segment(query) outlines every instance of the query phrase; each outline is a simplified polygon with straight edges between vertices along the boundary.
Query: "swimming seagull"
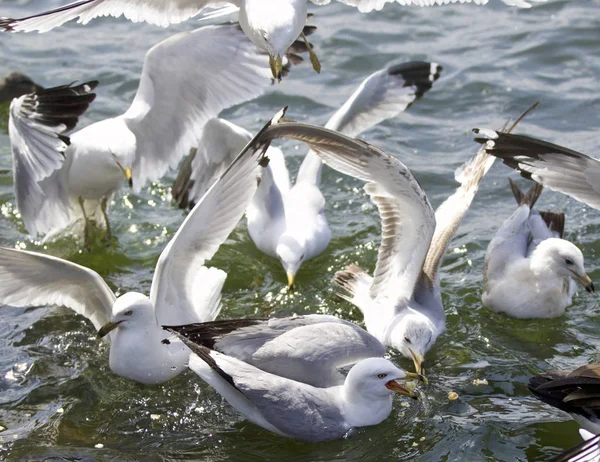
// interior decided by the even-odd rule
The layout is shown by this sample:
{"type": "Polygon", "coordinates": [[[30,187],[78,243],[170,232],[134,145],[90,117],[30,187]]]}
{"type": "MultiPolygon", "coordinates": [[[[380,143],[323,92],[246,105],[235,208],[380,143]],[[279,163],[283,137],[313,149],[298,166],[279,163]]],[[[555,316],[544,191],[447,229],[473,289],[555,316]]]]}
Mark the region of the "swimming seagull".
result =
{"type": "Polygon", "coordinates": [[[566,194],[596,209],[600,209],[600,161],[596,159],[576,151],[541,140],[522,135],[504,134],[488,129],[474,129],[475,133],[482,135],[476,140],[485,144],[488,154],[498,157],[508,166],[520,172],[522,176],[549,188],[566,194]]]}
{"type": "Polygon", "coordinates": [[[44,89],[37,84],[29,77],[24,74],[17,72],[12,72],[5,77],[0,79],[0,104],[4,103],[20,96],[44,89]]]}
{"type": "Polygon", "coordinates": [[[488,247],[486,254],[484,273],[484,287],[482,297],[483,304],[493,311],[506,313],[517,318],[548,318],[562,315],[566,307],[571,304],[576,288],[575,281],[580,282],[588,292],[594,292],[594,285],[584,269],[584,258],[580,250],[573,244],[563,239],[564,225],[564,213],[540,212],[532,208],[542,191],[542,186],[535,184],[527,194],[523,194],[515,183],[508,179],[519,208],[501,225],[488,247]]]}
{"type": "Polygon", "coordinates": [[[343,385],[346,376],[342,371],[362,360],[371,357],[383,357],[386,353],[385,347],[374,337],[356,324],[328,315],[311,314],[312,315],[277,318],[234,319],[192,324],[181,326],[165,326],[165,328],[176,332],[191,342],[217,351],[245,362],[266,372],[321,388],[339,385],[343,385]]]}
{"type": "MultiPolygon", "coordinates": [[[[268,144],[252,140],[192,210],[160,255],[154,274],[149,297],[137,292],[129,292],[117,298],[103,279],[95,271],[61,259],[32,252],[0,248],[0,304],[16,306],[64,305],[88,318],[98,330],[98,337],[111,336],[109,367],[117,375],[146,384],[157,384],[168,380],[186,369],[189,352],[181,342],[160,343],[166,335],[160,326],[164,324],[183,324],[214,320],[220,309],[221,290],[227,274],[221,270],[204,265],[216,252],[240,219],[257,187],[260,174],[259,165],[269,161],[263,154],[268,144]]],[[[276,123],[283,114],[282,110],[270,123],[276,123]]]]}
{"type": "Polygon", "coordinates": [[[435,214],[425,193],[410,171],[402,162],[370,144],[327,129],[300,123],[281,123],[266,130],[262,137],[270,141],[276,138],[291,138],[304,142],[332,168],[367,182],[365,189],[379,208],[382,219],[382,237],[374,279],[354,264],[335,274],[334,282],[350,293],[346,298],[362,310],[367,330],[385,345],[398,349],[403,355],[414,360],[417,372],[421,373],[424,354],[445,329],[445,317],[440,294],[439,267],[449,241],[458,227],[474,196],[480,181],[494,160],[482,149],[462,167],[458,179],[461,185],[438,209],[435,214]]]}
{"type": "MultiPolygon", "coordinates": [[[[248,231],[257,248],[269,256],[279,259],[286,273],[289,288],[293,287],[297,272],[304,262],[321,254],[328,246],[331,234],[324,211],[325,199],[319,188],[322,162],[319,156],[309,151],[301,165],[295,184],[291,185],[290,176],[281,150],[270,146],[268,155],[271,160],[263,175],[260,186],[247,211],[248,231]]],[[[325,127],[353,137],[373,126],[404,111],[429,90],[440,75],[442,67],[436,63],[422,62],[408,62],[380,70],[370,75],[328,121],[325,127]]],[[[203,193],[209,181],[225,167],[251,136],[246,130],[221,119],[215,119],[206,124],[197,151],[184,162],[173,188],[173,197],[180,207],[190,206],[203,193]]]]}
{"type": "MultiPolygon", "coordinates": [[[[270,57],[270,65],[273,77],[281,80],[282,61],[288,48],[299,37],[303,38],[309,49],[311,62],[315,71],[320,72],[320,62],[302,32],[306,22],[308,0],[128,0],[78,0],[61,7],[27,17],[17,19],[7,18],[0,18],[0,30],[13,31],[38,31],[45,32],[77,17],[79,23],[86,24],[92,19],[99,16],[125,17],[134,22],[145,22],[164,27],[174,23],[179,23],[197,15],[207,8],[220,8],[225,6],[227,12],[239,9],[239,22],[246,35],[259,47],[267,51],[270,57]]],[[[365,13],[375,10],[381,10],[386,3],[397,3],[404,5],[428,6],[470,2],[477,4],[485,4],[488,0],[337,0],[347,5],[357,7],[359,11],[365,13]]],[[[528,8],[532,5],[524,0],[503,0],[505,4],[528,8]]],[[[328,4],[332,0],[312,0],[313,4],[322,5],[328,4]]]]}
{"type": "Polygon", "coordinates": [[[583,428],[594,434],[600,433],[600,404],[597,398],[600,393],[600,363],[582,366],[572,371],[550,371],[531,377],[529,381],[528,388],[537,398],[546,403],[570,414],[573,419],[583,428]]]}
{"type": "Polygon", "coordinates": [[[191,350],[189,367],[220,394],[239,412],[252,422],[278,435],[312,442],[341,439],[356,427],[377,425],[388,417],[392,408],[392,394],[396,393],[414,398],[418,396],[401,383],[413,376],[398,368],[388,360],[381,358],[364,359],[350,369],[344,384],[326,388],[318,388],[264,371],[242,361],[196,344],[181,335],[181,339],[191,350]]]}
{"type": "MultiPolygon", "coordinates": [[[[71,232],[75,223],[83,224],[84,240],[88,247],[89,226],[94,223],[110,232],[107,211],[111,196],[121,187],[126,178],[135,191],[139,191],[147,181],[157,180],[170,168],[174,167],[197,141],[197,136],[206,122],[217,116],[223,109],[258,96],[272,83],[266,55],[247,39],[236,24],[205,27],[174,35],[150,49],[146,55],[138,89],[132,104],[124,114],[94,123],[66,137],[64,131],[73,128],[74,124],[57,123],[58,112],[65,104],[64,97],[60,105],[40,104],[44,98],[52,102],[52,96],[65,93],[64,87],[31,94],[12,101],[9,128],[15,168],[15,185],[18,207],[29,233],[45,235],[46,241],[59,236],[66,230],[71,232]],[[232,53],[238,58],[234,61],[230,59],[232,53]]],[[[301,59],[292,53],[286,66],[301,59]]],[[[77,94],[73,96],[74,104],[89,96],[82,97],[77,94]]],[[[90,90],[96,85],[90,84],[78,87],[90,90]]],[[[302,50],[297,45],[293,51],[302,50]]]]}

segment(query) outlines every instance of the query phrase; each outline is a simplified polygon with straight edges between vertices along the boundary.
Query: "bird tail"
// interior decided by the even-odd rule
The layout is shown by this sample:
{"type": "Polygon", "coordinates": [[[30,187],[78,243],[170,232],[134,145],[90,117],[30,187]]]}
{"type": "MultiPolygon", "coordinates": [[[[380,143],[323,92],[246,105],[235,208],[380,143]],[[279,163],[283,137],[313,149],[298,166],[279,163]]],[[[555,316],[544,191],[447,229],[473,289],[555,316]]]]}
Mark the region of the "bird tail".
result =
{"type": "Polygon", "coordinates": [[[373,280],[365,271],[356,265],[352,264],[345,268],[345,270],[336,272],[332,281],[338,286],[345,290],[348,294],[342,293],[337,293],[338,296],[348,301],[358,307],[364,313],[370,299],[369,291],[373,280]]]}
{"type": "Polygon", "coordinates": [[[529,189],[527,193],[523,194],[523,193],[518,186],[512,179],[508,178],[509,183],[514,196],[516,200],[519,205],[527,205],[532,209],[542,192],[543,186],[537,183],[536,183],[529,189]]]}

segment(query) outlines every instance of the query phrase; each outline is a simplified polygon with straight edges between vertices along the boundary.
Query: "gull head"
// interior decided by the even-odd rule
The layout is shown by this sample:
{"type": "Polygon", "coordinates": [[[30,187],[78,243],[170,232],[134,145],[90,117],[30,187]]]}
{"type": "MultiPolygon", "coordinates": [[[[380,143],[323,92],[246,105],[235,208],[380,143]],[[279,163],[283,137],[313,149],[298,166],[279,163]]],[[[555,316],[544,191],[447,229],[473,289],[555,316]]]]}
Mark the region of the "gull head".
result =
{"type": "Polygon", "coordinates": [[[432,322],[423,315],[419,313],[411,313],[406,316],[396,327],[392,332],[391,337],[391,343],[393,347],[400,351],[402,355],[413,360],[415,367],[416,373],[420,375],[424,373],[424,356],[434,343],[437,337],[435,328],[432,322]]]}
{"type": "Polygon", "coordinates": [[[389,360],[382,358],[367,358],[354,365],[348,374],[344,386],[347,392],[347,396],[352,396],[352,399],[359,398],[367,399],[388,397],[395,393],[411,397],[417,399],[417,395],[401,383],[408,380],[420,379],[417,375],[405,371],[397,367],[389,360]]]}
{"type": "Polygon", "coordinates": [[[294,283],[296,274],[302,264],[305,260],[306,254],[306,248],[303,241],[289,235],[282,235],[276,248],[277,255],[286,273],[288,282],[288,290],[294,290],[294,283]]]}
{"type": "Polygon", "coordinates": [[[548,238],[539,243],[532,254],[532,266],[542,272],[551,271],[560,276],[569,277],[580,283],[590,293],[595,292],[594,284],[591,279],[586,273],[584,266],[584,258],[580,249],[570,242],[560,238],[548,238]]]}
{"type": "Polygon", "coordinates": [[[109,322],[100,328],[97,334],[99,338],[103,338],[115,329],[125,329],[135,327],[147,327],[145,326],[156,324],[156,320],[152,303],[149,298],[140,293],[134,292],[128,292],[117,299],[113,306],[112,315],[109,322]]]}

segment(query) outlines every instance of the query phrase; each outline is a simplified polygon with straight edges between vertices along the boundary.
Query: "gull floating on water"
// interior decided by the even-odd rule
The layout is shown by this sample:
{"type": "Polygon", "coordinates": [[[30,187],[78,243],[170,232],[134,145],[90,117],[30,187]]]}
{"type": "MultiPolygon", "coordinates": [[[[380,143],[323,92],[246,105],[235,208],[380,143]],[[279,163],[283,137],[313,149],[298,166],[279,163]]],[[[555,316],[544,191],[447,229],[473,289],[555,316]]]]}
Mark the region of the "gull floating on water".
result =
{"type": "MultiPolygon", "coordinates": [[[[268,144],[252,141],[248,145],[193,209],[160,255],[154,274],[149,298],[138,292],[128,292],[118,298],[100,276],[92,270],[61,259],[31,252],[0,248],[0,304],[16,306],[64,305],[90,319],[101,337],[110,335],[110,367],[113,372],[128,379],[147,384],[161,383],[179,374],[187,365],[189,351],[180,341],[161,343],[166,334],[160,326],[164,324],[177,325],[214,320],[220,309],[221,290],[227,274],[219,269],[203,266],[215,254],[242,216],[257,187],[260,174],[259,165],[267,161],[263,154],[268,144]]],[[[281,111],[271,122],[276,122],[283,115],[281,111]]]]}
{"type": "Polygon", "coordinates": [[[377,339],[360,327],[350,322],[332,316],[314,314],[312,315],[265,319],[240,319],[224,320],[180,326],[165,326],[165,328],[173,330],[193,343],[212,349],[245,362],[266,372],[321,388],[342,385],[346,376],[341,372],[365,358],[385,356],[386,349],[377,339]]]}
{"type": "Polygon", "coordinates": [[[584,269],[584,258],[580,250],[573,244],[563,239],[564,225],[564,214],[555,212],[539,212],[532,208],[542,191],[542,186],[536,184],[524,195],[515,183],[509,179],[510,185],[518,205],[516,211],[503,223],[491,241],[486,252],[482,300],[484,305],[493,311],[506,313],[517,318],[548,318],[562,315],[566,307],[571,304],[576,288],[575,281],[580,282],[588,292],[594,292],[594,285],[584,269]]]}
{"type": "MultiPolygon", "coordinates": [[[[288,48],[299,36],[303,37],[310,51],[310,56],[314,69],[319,73],[320,67],[319,60],[302,33],[306,21],[308,0],[161,0],[78,0],[58,8],[20,19],[0,18],[0,30],[13,31],[38,31],[45,32],[77,17],[79,23],[86,24],[92,19],[99,16],[125,17],[134,22],[145,22],[164,27],[174,23],[179,23],[197,15],[207,8],[225,8],[224,12],[239,10],[239,23],[246,34],[256,45],[269,52],[272,76],[281,79],[282,61],[288,48]]],[[[477,4],[486,4],[488,0],[337,0],[347,5],[356,7],[363,13],[382,9],[386,3],[397,3],[404,5],[428,6],[471,2],[477,4]]],[[[524,0],[503,0],[505,4],[523,7],[531,7],[530,3],[524,0]]],[[[322,5],[328,4],[332,0],[312,0],[313,4],[322,5]]]]}
{"type": "Polygon", "coordinates": [[[600,164],[599,160],[573,150],[541,140],[522,135],[500,133],[489,129],[475,129],[482,135],[481,142],[485,142],[488,154],[498,157],[508,166],[520,172],[523,177],[530,179],[544,186],[568,195],[596,209],[600,209],[600,164]]]}
{"type": "Polygon", "coordinates": [[[388,360],[381,358],[364,359],[350,369],[344,384],[326,388],[317,388],[307,384],[266,372],[242,361],[196,344],[181,335],[181,339],[191,350],[189,367],[220,394],[239,412],[252,422],[278,435],[313,442],[343,438],[354,428],[379,424],[388,417],[392,409],[392,394],[397,393],[415,398],[417,396],[400,382],[415,376],[398,368],[388,360]]]}
{"type": "Polygon", "coordinates": [[[36,91],[42,90],[43,88],[35,83],[30,77],[18,72],[13,72],[0,80],[0,104],[10,101],[14,98],[36,91]]]}
{"type": "MultiPolygon", "coordinates": [[[[64,133],[76,124],[76,117],[70,118],[68,124],[62,123],[60,110],[65,107],[70,116],[74,106],[83,112],[82,100],[88,103],[94,98],[89,93],[97,82],[71,88],[73,95],[66,95],[65,87],[33,93],[12,101],[9,129],[13,153],[17,204],[27,229],[33,235],[42,234],[49,240],[59,236],[65,231],[72,232],[74,222],[83,224],[84,240],[88,238],[91,222],[109,230],[107,210],[112,194],[122,186],[125,176],[136,192],[148,181],[158,179],[178,162],[197,142],[197,136],[206,122],[217,116],[223,109],[258,96],[272,83],[266,55],[247,39],[236,24],[204,27],[172,36],[150,49],[146,55],[138,89],[132,104],[124,114],[94,123],[65,138],[64,133]],[[235,62],[230,59],[232,52],[237,56],[235,62]]],[[[302,59],[293,54],[286,65],[302,59]]]]}
{"type": "MultiPolygon", "coordinates": [[[[322,162],[319,156],[312,152],[308,152],[299,170],[295,184],[291,185],[290,176],[281,150],[271,146],[267,154],[271,160],[264,173],[258,190],[247,211],[248,231],[257,248],[267,255],[279,259],[287,275],[288,287],[292,288],[298,270],[304,262],[321,254],[328,246],[331,234],[324,211],[325,199],[319,188],[322,162]]],[[[325,127],[353,137],[373,126],[404,111],[432,87],[433,82],[439,78],[442,67],[435,63],[423,62],[408,62],[380,70],[370,75],[328,121],[325,127]]],[[[192,205],[204,192],[211,179],[219,173],[251,138],[251,134],[242,128],[221,119],[215,119],[206,124],[197,151],[183,164],[173,189],[173,198],[182,207],[192,205]]]]}

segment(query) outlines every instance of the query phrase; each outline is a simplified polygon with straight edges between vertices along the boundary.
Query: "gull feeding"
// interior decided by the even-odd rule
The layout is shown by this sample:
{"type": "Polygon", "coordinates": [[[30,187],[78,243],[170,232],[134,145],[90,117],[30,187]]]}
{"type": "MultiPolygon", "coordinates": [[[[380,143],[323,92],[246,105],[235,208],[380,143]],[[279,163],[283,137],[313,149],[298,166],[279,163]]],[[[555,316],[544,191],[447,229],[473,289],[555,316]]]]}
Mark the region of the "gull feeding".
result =
{"type": "MultiPolygon", "coordinates": [[[[115,374],[146,384],[158,384],[170,379],[186,368],[189,352],[180,341],[161,343],[165,336],[160,326],[164,324],[185,324],[214,320],[220,309],[221,290],[227,274],[221,270],[203,265],[215,254],[242,216],[257,187],[261,166],[269,160],[263,155],[269,143],[253,139],[192,210],[161,254],[155,269],[149,298],[138,292],[129,292],[117,298],[101,276],[89,269],[61,259],[32,252],[0,248],[0,303],[15,306],[65,305],[89,319],[102,337],[109,335],[111,340],[109,366],[115,374]]],[[[276,123],[284,115],[282,110],[269,123],[276,123]]]]}
{"type": "MultiPolygon", "coordinates": [[[[321,254],[328,246],[331,234],[324,211],[325,199],[319,188],[322,162],[319,156],[309,150],[299,169],[296,181],[292,186],[282,151],[270,146],[268,153],[271,160],[263,175],[261,183],[247,211],[248,231],[257,248],[266,254],[280,261],[286,273],[289,288],[293,287],[297,272],[304,262],[321,254]]],[[[404,111],[429,90],[440,75],[442,67],[436,63],[422,62],[408,62],[382,69],[370,75],[328,121],[325,127],[354,137],[373,126],[404,111]]],[[[196,152],[182,166],[173,188],[173,197],[180,207],[190,206],[203,194],[209,181],[225,167],[251,136],[249,132],[222,119],[215,119],[206,124],[196,152]]]]}
{"type": "MultiPolygon", "coordinates": [[[[414,375],[401,370],[388,360],[381,358],[370,358],[362,360],[351,368],[343,384],[325,388],[317,388],[307,384],[266,372],[242,361],[194,343],[181,334],[180,339],[191,349],[189,367],[220,394],[239,412],[252,422],[278,435],[313,442],[332,440],[345,437],[353,428],[376,425],[388,417],[392,409],[392,394],[396,393],[413,398],[418,396],[401,382],[412,379],[414,375]]],[[[179,335],[175,329],[171,332],[179,335]]]]}
{"type": "Polygon", "coordinates": [[[566,307],[571,304],[576,288],[574,280],[580,282],[588,292],[594,292],[594,285],[584,269],[584,258],[580,250],[572,243],[563,239],[565,213],[549,212],[539,212],[533,208],[543,188],[537,183],[524,195],[515,183],[509,179],[510,185],[518,205],[514,213],[504,222],[488,245],[485,261],[482,301],[485,306],[493,311],[506,313],[517,318],[548,318],[562,315],[566,307]]]}
{"type": "MultiPolygon", "coordinates": [[[[112,195],[123,185],[124,175],[136,192],[147,182],[158,179],[178,162],[197,142],[197,135],[206,123],[226,108],[258,96],[272,83],[266,55],[247,39],[235,23],[206,27],[174,35],[150,49],[146,55],[138,89],[131,105],[124,114],[94,123],[66,137],[63,133],[75,125],[77,118],[73,116],[68,124],[62,123],[60,109],[72,112],[74,104],[80,111],[73,115],[80,115],[87,106],[81,106],[81,100],[89,102],[94,98],[89,93],[97,82],[77,87],[69,87],[73,95],[65,95],[65,87],[33,93],[14,100],[11,106],[9,129],[15,167],[15,185],[18,208],[29,233],[45,235],[46,242],[72,229],[75,223],[83,226],[84,241],[89,241],[89,226],[94,223],[110,232],[107,211],[112,195]],[[61,96],[60,104],[51,104],[56,93],[61,96]],[[230,58],[232,52],[238,57],[234,62],[230,58]],[[44,104],[44,98],[49,99],[50,104],[44,104]]],[[[302,59],[293,53],[284,61],[287,66],[302,59]]],[[[294,46],[293,51],[302,51],[302,46],[294,46]]]]}
{"type": "MultiPolygon", "coordinates": [[[[41,13],[18,19],[0,18],[0,30],[13,31],[36,31],[45,32],[77,17],[79,23],[86,24],[95,17],[102,16],[124,17],[134,22],[145,22],[164,27],[174,23],[179,23],[197,15],[207,8],[224,8],[227,13],[239,9],[238,19],[243,30],[254,43],[269,53],[271,70],[274,78],[281,79],[282,60],[288,47],[299,37],[303,38],[309,49],[311,62],[315,71],[320,72],[320,64],[316,55],[306,40],[302,32],[306,22],[308,0],[145,0],[78,0],[61,7],[41,13]]],[[[397,3],[403,5],[429,6],[471,2],[477,4],[486,4],[488,0],[337,0],[342,3],[355,7],[361,12],[366,13],[376,10],[380,10],[388,3],[397,3]]],[[[503,0],[505,4],[527,8],[532,4],[524,0],[503,0]]],[[[313,4],[322,5],[328,4],[332,0],[312,0],[313,4]]],[[[220,16],[217,11],[213,16],[220,16]]]]}

